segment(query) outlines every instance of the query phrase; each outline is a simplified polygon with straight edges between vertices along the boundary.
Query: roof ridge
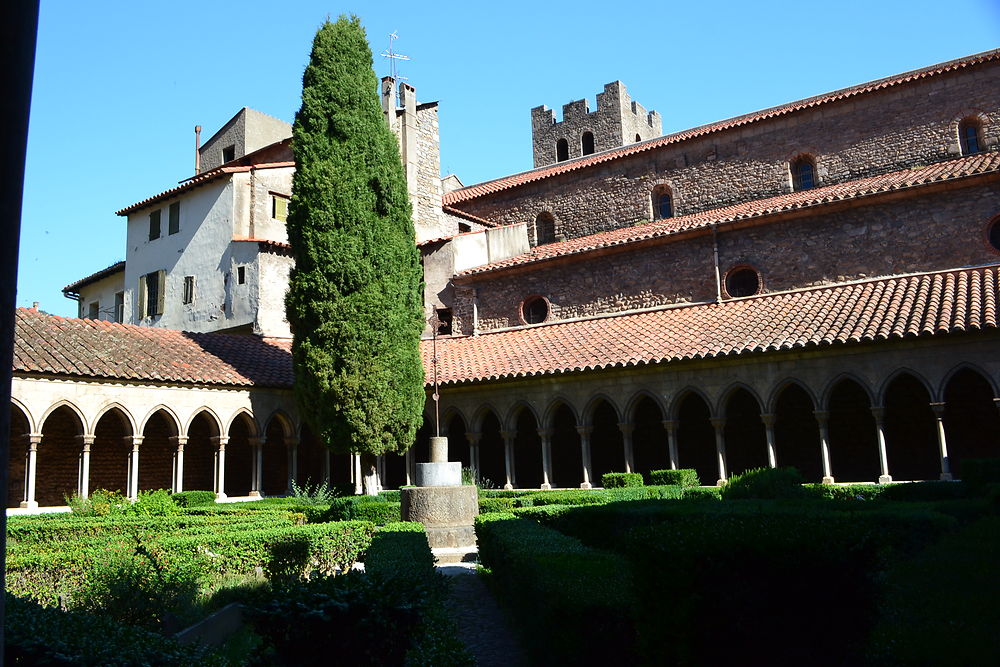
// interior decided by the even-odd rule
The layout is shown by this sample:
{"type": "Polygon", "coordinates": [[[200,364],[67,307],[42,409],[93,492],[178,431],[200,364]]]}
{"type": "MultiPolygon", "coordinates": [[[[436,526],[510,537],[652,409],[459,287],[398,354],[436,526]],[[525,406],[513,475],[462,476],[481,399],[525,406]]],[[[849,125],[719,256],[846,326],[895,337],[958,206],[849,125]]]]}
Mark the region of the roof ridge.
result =
{"type": "Polygon", "coordinates": [[[596,165],[618,158],[703,136],[712,132],[725,130],[818,105],[840,101],[845,98],[907,83],[913,80],[947,73],[959,68],[976,65],[1000,58],[1000,49],[994,49],[903,72],[766,108],[682,130],[641,142],[613,148],[601,152],[527,170],[466,186],[445,194],[442,199],[448,206],[545,178],[596,165]],[[494,189],[489,186],[512,180],[516,181],[494,189]],[[531,178],[532,173],[540,177],[531,178]]]}

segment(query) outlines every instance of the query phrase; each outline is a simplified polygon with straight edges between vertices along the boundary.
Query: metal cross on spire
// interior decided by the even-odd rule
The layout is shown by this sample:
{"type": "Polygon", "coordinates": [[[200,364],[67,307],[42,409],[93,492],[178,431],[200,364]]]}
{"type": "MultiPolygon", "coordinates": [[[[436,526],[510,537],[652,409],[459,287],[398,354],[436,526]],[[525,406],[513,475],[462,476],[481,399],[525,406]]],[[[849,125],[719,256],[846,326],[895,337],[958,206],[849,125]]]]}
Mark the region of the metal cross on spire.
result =
{"type": "Polygon", "coordinates": [[[397,73],[396,61],[399,60],[409,61],[411,59],[408,56],[401,54],[395,52],[393,43],[398,38],[398,34],[394,31],[389,34],[389,48],[381,53],[382,56],[388,58],[390,62],[390,75],[398,81],[400,78],[397,73]]]}

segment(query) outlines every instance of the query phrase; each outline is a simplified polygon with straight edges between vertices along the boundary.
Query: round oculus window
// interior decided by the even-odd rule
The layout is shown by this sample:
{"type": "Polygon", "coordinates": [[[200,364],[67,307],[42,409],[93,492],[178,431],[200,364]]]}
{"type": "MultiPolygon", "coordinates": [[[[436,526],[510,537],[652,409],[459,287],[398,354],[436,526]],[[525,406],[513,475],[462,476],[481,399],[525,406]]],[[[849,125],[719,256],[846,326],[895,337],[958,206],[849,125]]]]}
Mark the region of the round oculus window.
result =
{"type": "Polygon", "coordinates": [[[537,324],[543,322],[547,319],[549,312],[549,306],[547,301],[542,297],[531,297],[522,303],[522,316],[525,322],[529,324],[537,324]]]}
{"type": "Polygon", "coordinates": [[[1000,217],[997,217],[990,225],[987,231],[987,238],[989,243],[994,250],[1000,251],[1000,217]]]}
{"type": "Polygon", "coordinates": [[[731,270],[725,278],[725,288],[728,294],[732,297],[742,297],[751,296],[757,293],[760,288],[760,279],[758,274],[754,269],[747,267],[742,267],[731,270]]]}

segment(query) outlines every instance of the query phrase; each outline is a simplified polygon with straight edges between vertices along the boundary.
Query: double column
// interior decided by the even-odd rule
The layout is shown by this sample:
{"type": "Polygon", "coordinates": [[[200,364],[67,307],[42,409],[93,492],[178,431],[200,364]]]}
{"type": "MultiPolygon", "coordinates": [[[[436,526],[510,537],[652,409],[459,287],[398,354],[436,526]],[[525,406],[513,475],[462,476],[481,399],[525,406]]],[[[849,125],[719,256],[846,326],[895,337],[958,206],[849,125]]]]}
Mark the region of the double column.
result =
{"type": "Polygon", "coordinates": [[[504,443],[505,467],[506,480],[503,488],[507,490],[513,489],[516,485],[514,444],[516,436],[516,431],[502,431],[501,433],[504,443]]]}
{"type": "Polygon", "coordinates": [[[225,491],[225,463],[226,445],[229,439],[227,436],[215,436],[210,439],[216,446],[214,458],[214,467],[215,491],[217,499],[224,499],[228,497],[225,491]]]}

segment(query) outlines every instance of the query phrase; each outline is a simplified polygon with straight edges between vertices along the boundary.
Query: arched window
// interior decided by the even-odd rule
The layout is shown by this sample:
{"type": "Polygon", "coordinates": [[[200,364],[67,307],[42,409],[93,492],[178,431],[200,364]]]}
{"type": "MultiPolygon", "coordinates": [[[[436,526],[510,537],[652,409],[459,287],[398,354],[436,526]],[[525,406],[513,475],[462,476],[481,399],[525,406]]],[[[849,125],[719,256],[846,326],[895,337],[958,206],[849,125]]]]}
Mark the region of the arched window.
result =
{"type": "Polygon", "coordinates": [[[816,187],[816,183],[815,166],[811,158],[804,156],[796,159],[791,166],[794,190],[797,191],[807,190],[816,187]]]}
{"type": "Polygon", "coordinates": [[[559,139],[556,145],[557,161],[564,161],[568,159],[568,141],[565,139],[559,139]]]}
{"type": "Polygon", "coordinates": [[[527,324],[537,324],[543,322],[548,318],[549,312],[549,306],[547,301],[544,297],[538,296],[533,296],[525,300],[521,305],[521,312],[523,321],[527,324]]]}
{"type": "Polygon", "coordinates": [[[594,137],[592,133],[588,131],[583,133],[581,141],[582,155],[588,155],[595,152],[595,148],[594,137]]]}
{"type": "Polygon", "coordinates": [[[980,132],[980,125],[977,119],[965,119],[959,123],[959,135],[961,147],[961,151],[963,155],[970,155],[979,153],[981,149],[980,132]]]}
{"type": "Polygon", "coordinates": [[[535,220],[535,241],[536,245],[541,245],[555,242],[555,221],[553,215],[547,212],[543,212],[538,214],[535,220]]]}
{"type": "Polygon", "coordinates": [[[751,296],[758,293],[760,289],[760,277],[756,270],[748,266],[738,266],[730,270],[727,274],[724,281],[726,292],[732,297],[742,297],[751,296]]]}
{"type": "Polygon", "coordinates": [[[635,138],[635,142],[641,142],[642,140],[640,135],[636,133],[635,138]]]}
{"type": "Polygon", "coordinates": [[[991,247],[996,251],[1000,252],[1000,216],[998,216],[989,224],[987,231],[987,240],[991,247]]]}
{"type": "Polygon", "coordinates": [[[672,194],[670,190],[667,186],[660,185],[653,189],[652,197],[653,219],[664,219],[674,217],[672,194]]]}

